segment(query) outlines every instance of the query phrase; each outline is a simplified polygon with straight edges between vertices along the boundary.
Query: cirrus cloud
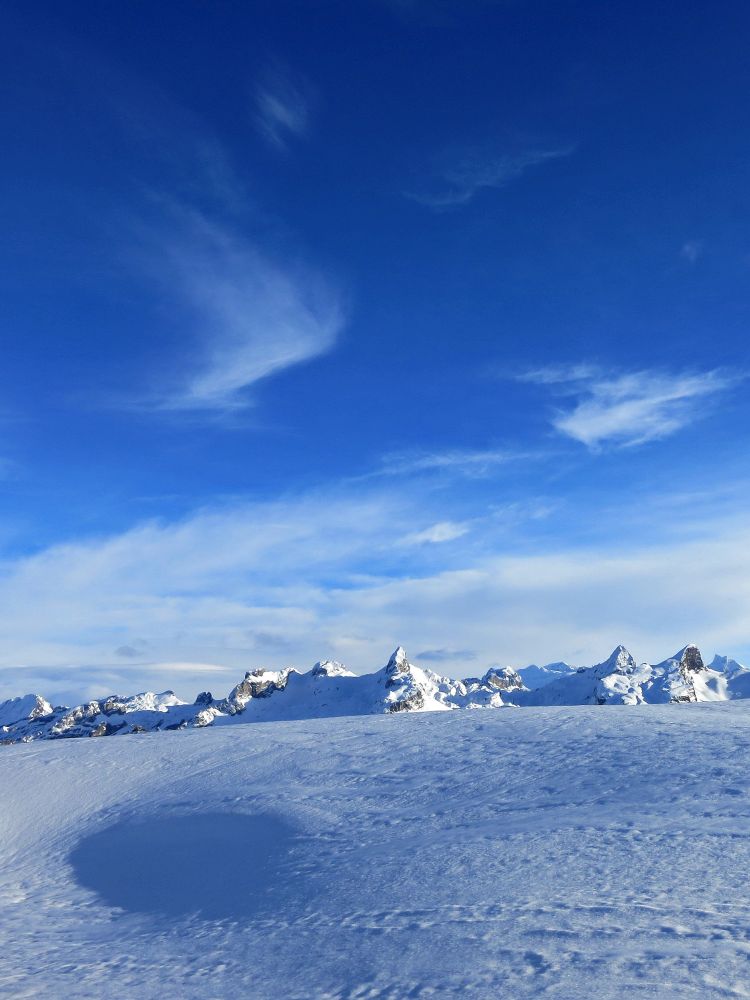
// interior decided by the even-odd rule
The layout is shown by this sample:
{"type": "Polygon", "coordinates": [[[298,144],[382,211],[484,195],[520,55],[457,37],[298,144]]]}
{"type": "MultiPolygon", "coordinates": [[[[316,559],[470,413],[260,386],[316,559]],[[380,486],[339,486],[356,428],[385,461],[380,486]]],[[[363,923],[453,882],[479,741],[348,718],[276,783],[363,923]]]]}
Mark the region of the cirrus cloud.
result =
{"type": "Polygon", "coordinates": [[[311,86],[298,74],[293,74],[287,69],[277,65],[266,73],[255,89],[254,100],[254,120],[261,135],[273,146],[281,150],[286,149],[290,140],[303,137],[307,134],[310,126],[311,112],[311,86]]]}
{"type": "Polygon", "coordinates": [[[529,169],[570,155],[573,151],[573,146],[532,148],[510,153],[494,153],[490,151],[477,149],[466,149],[457,154],[446,154],[444,164],[438,171],[438,182],[429,189],[405,193],[407,197],[431,209],[438,211],[456,208],[468,204],[482,191],[503,188],[526,173],[529,169]]]}
{"type": "Polygon", "coordinates": [[[153,250],[146,263],[156,262],[153,272],[184,320],[185,332],[181,363],[159,373],[159,381],[145,401],[147,406],[163,410],[203,410],[228,411],[248,405],[247,390],[260,381],[331,350],[344,324],[345,309],[342,295],[334,282],[317,270],[301,263],[279,262],[253,240],[196,212],[179,209],[172,212],[172,226],[164,225],[158,235],[149,237],[153,250]]]}
{"type": "Polygon", "coordinates": [[[741,376],[717,370],[679,373],[651,370],[617,373],[606,372],[590,364],[567,367],[550,367],[531,371],[521,376],[521,380],[553,387],[559,392],[572,398],[572,405],[558,409],[552,421],[554,427],[561,433],[596,451],[606,445],[617,447],[632,447],[669,436],[699,418],[704,411],[706,402],[737,383],[741,376]]]}

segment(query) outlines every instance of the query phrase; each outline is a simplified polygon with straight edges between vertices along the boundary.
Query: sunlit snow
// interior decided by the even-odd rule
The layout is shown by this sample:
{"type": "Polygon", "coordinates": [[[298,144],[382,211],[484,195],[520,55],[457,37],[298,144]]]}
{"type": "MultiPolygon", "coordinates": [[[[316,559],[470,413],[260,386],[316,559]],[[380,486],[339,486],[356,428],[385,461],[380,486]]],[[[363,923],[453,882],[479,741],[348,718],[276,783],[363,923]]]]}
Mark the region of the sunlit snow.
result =
{"type": "Polygon", "coordinates": [[[743,889],[750,864],[750,704],[734,702],[374,715],[139,734],[120,740],[44,740],[2,748],[0,755],[2,865],[0,869],[0,995],[16,998],[71,997],[383,998],[464,996],[514,998],[732,997],[747,995],[750,905],[743,889]]]}

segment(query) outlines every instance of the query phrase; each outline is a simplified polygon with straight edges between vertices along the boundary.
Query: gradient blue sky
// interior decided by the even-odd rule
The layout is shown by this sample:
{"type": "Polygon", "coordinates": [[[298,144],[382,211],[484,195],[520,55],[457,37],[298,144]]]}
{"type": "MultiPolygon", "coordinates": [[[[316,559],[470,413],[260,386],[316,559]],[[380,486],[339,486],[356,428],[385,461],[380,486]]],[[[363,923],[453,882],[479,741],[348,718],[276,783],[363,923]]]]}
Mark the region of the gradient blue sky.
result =
{"type": "Polygon", "coordinates": [[[9,0],[0,32],[2,91],[0,314],[0,697],[35,688],[60,699],[147,687],[224,690],[241,669],[339,658],[357,670],[375,669],[399,641],[415,659],[449,674],[477,673],[493,662],[596,661],[622,641],[640,658],[661,659],[688,641],[741,658],[750,656],[748,324],[750,320],[750,60],[747,4],[447,1],[51,3],[9,0]]]}

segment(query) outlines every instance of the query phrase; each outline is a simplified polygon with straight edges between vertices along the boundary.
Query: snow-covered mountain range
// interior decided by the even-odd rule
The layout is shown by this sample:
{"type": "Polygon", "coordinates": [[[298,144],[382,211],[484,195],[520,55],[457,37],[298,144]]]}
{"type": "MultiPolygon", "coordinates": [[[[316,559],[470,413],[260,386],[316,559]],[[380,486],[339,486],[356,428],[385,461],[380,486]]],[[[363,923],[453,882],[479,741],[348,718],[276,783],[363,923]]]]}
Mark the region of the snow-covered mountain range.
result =
{"type": "Polygon", "coordinates": [[[0,703],[0,743],[11,743],[86,736],[102,736],[231,724],[237,722],[273,721],[404,712],[532,706],[559,706],[718,701],[750,697],[750,670],[729,657],[717,656],[706,666],[698,648],[691,644],[660,664],[637,663],[625,647],[619,645],[607,660],[594,666],[575,668],[563,662],[523,668],[491,667],[481,678],[451,679],[412,664],[400,646],[381,670],[358,676],[336,661],[321,661],[304,674],[290,667],[279,671],[260,669],[249,672],[224,698],[216,699],[208,692],[200,693],[193,703],[182,702],[171,690],[160,694],[148,692],[126,697],[114,695],[70,708],[63,706],[54,707],[40,695],[31,694],[0,703]]]}

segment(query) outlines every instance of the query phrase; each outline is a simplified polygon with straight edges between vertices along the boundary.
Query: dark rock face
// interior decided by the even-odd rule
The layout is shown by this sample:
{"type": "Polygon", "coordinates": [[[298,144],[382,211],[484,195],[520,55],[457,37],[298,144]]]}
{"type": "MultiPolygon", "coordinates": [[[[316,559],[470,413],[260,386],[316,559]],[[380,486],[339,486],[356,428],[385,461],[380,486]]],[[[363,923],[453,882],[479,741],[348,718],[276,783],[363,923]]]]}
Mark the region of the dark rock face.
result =
{"type": "Polygon", "coordinates": [[[245,674],[245,679],[231,691],[227,700],[231,702],[246,701],[252,698],[268,696],[275,691],[284,689],[288,681],[289,671],[283,671],[279,674],[269,676],[269,672],[261,668],[245,674]]]}
{"type": "Polygon", "coordinates": [[[504,668],[494,668],[488,671],[482,680],[483,684],[500,691],[522,690],[523,686],[523,682],[519,674],[510,667],[504,668]]]}
{"type": "Polygon", "coordinates": [[[202,692],[197,695],[195,701],[195,705],[206,706],[212,704],[213,698],[211,692],[202,692]]]}
{"type": "Polygon", "coordinates": [[[390,704],[388,710],[391,713],[406,711],[413,711],[421,709],[424,704],[424,697],[421,691],[417,691],[409,697],[390,704]]]}
{"type": "Polygon", "coordinates": [[[121,699],[117,696],[110,696],[101,703],[101,711],[105,714],[124,714],[125,710],[125,706],[121,699]]]}
{"type": "Polygon", "coordinates": [[[698,648],[693,645],[689,645],[682,652],[677,669],[680,677],[686,686],[684,692],[675,693],[670,700],[676,703],[694,703],[698,701],[694,683],[695,675],[705,669],[701,654],[698,648]]]}
{"type": "Polygon", "coordinates": [[[699,649],[695,646],[687,646],[683,652],[680,664],[683,672],[696,672],[704,670],[705,666],[699,649]]]}

